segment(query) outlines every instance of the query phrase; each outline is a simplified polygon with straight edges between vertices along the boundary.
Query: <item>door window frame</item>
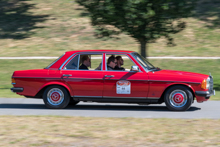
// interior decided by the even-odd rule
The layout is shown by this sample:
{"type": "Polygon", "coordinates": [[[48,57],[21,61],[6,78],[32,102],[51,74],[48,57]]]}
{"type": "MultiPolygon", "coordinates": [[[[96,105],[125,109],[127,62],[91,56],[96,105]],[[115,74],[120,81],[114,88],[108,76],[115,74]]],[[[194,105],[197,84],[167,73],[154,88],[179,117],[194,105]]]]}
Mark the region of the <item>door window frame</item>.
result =
{"type": "MultiPolygon", "coordinates": [[[[127,58],[131,60],[134,64],[134,66],[138,66],[139,67],[139,71],[137,72],[143,72],[140,70],[140,66],[135,63],[131,57],[130,58],[128,54],[120,53],[105,53],[105,60],[104,58],[105,62],[105,70],[103,71],[113,72],[111,71],[120,72],[133,72],[135,71],[130,71],[116,70],[107,70],[107,55],[115,55],[113,56],[118,55],[122,55],[127,56],[127,58]]],[[[131,56],[133,57],[132,54],[131,56]]]]}
{"type": "MultiPolygon", "coordinates": [[[[71,70],[78,71],[86,71],[82,69],[79,69],[80,57],[82,55],[102,55],[101,63],[102,62],[103,64],[104,58],[104,53],[90,52],[85,53],[87,52],[82,52],[80,53],[75,53],[68,58],[60,67],[59,70],[69,70],[73,71],[71,70]],[[64,69],[66,65],[70,62],[71,62],[71,60],[77,56],[79,55],[78,59],[77,68],[78,69],[64,69]]],[[[105,71],[103,69],[103,65],[102,63],[101,70],[85,70],[88,71],[105,71]]]]}

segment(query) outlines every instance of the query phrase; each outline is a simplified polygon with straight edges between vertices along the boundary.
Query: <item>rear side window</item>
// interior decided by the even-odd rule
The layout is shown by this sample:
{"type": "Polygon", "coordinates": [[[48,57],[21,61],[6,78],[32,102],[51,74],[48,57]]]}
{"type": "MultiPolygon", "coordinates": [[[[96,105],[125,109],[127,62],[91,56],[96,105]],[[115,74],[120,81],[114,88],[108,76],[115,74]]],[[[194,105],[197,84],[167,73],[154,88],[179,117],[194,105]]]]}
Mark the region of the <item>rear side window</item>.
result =
{"type": "Polygon", "coordinates": [[[78,69],[79,55],[76,56],[66,65],[64,69],[67,69],[74,70],[78,69]]]}
{"type": "Polygon", "coordinates": [[[100,54],[81,54],[80,57],[79,70],[102,70],[102,56],[104,55],[100,54]],[[86,68],[85,67],[86,65],[87,69],[82,69],[80,68],[82,67],[86,68]]]}
{"type": "Polygon", "coordinates": [[[64,68],[64,70],[90,70],[88,71],[95,70],[102,70],[102,56],[104,55],[100,54],[79,54],[74,57],[68,62],[64,68]]]}

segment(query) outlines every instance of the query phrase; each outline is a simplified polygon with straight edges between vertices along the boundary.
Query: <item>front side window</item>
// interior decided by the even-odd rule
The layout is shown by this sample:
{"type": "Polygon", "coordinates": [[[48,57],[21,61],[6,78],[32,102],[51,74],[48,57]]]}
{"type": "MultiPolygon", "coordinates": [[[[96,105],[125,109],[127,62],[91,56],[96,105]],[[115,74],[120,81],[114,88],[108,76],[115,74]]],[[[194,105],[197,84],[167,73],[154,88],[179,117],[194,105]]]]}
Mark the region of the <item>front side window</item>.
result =
{"type": "Polygon", "coordinates": [[[119,71],[129,71],[131,70],[131,66],[134,66],[135,64],[127,55],[119,54],[107,54],[106,57],[106,68],[109,72],[110,70],[119,71]]]}

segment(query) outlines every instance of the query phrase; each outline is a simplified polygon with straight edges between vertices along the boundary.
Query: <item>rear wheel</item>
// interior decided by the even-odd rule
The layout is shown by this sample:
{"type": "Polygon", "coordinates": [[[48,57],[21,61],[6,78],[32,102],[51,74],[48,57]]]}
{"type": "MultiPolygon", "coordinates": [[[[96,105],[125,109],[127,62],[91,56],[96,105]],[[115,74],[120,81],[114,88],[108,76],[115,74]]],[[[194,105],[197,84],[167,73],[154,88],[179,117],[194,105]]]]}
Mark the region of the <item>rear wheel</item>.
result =
{"type": "Polygon", "coordinates": [[[168,109],[175,111],[185,111],[189,109],[193,101],[193,96],[191,92],[188,87],[182,86],[175,86],[168,89],[168,90],[165,94],[164,100],[166,105],[168,109]]]}
{"type": "Polygon", "coordinates": [[[43,98],[45,105],[49,108],[56,109],[60,109],[64,108],[68,105],[70,101],[70,97],[69,94],[66,89],[60,86],[51,86],[49,87],[44,91],[43,98]]]}

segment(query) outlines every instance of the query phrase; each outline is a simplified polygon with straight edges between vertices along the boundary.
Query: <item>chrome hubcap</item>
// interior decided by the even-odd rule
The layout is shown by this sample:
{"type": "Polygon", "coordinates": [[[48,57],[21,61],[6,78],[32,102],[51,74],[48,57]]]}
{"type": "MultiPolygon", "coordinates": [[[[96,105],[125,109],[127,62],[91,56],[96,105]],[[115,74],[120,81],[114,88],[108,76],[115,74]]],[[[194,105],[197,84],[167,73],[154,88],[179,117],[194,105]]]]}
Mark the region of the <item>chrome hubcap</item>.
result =
{"type": "Polygon", "coordinates": [[[182,90],[175,90],[170,94],[169,99],[169,100],[172,106],[177,107],[183,107],[187,102],[187,94],[182,90]]]}
{"type": "Polygon", "coordinates": [[[64,98],[64,94],[63,94],[62,90],[61,90],[58,88],[52,88],[47,94],[47,98],[48,102],[52,105],[59,105],[63,102],[64,98]]]}

